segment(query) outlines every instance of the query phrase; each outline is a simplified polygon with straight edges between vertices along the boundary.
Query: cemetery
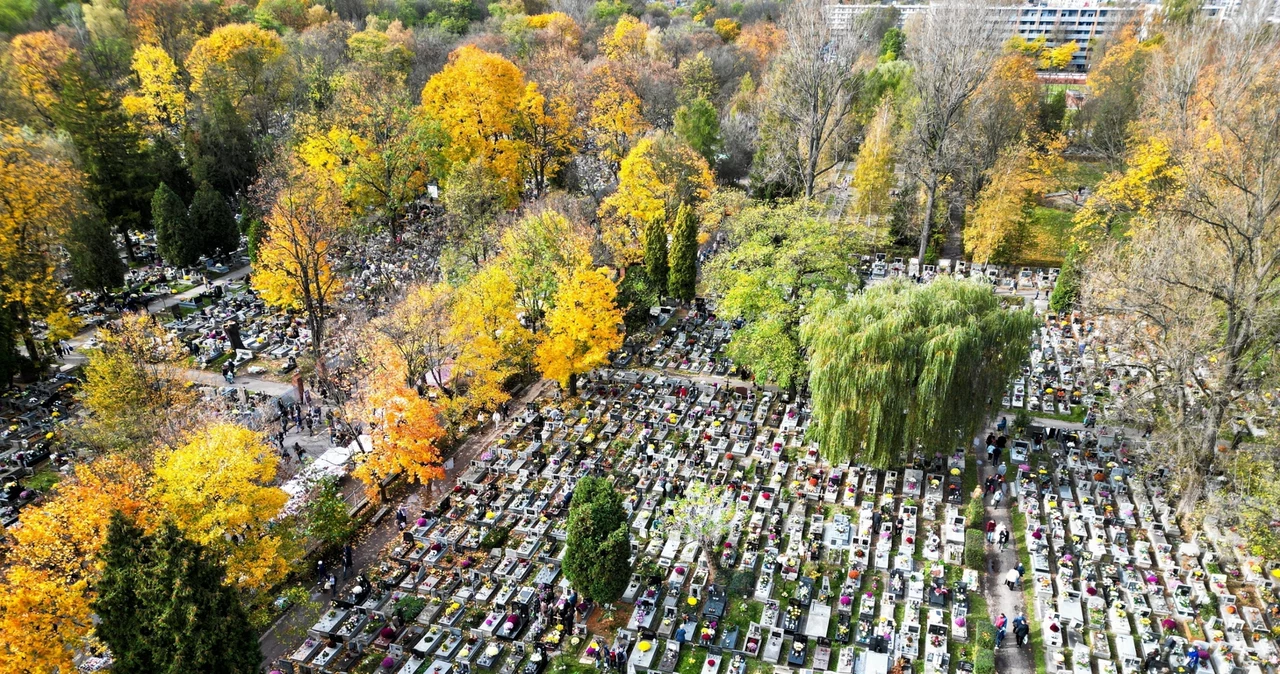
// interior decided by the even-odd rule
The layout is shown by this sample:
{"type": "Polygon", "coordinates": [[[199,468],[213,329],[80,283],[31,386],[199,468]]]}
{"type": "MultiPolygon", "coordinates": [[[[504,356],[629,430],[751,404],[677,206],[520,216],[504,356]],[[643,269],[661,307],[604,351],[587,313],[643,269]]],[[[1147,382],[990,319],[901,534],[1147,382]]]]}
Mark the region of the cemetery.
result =
{"type": "MultiPolygon", "coordinates": [[[[1135,470],[1145,446],[1122,431],[1045,423],[1001,430],[994,467],[980,443],[886,469],[825,462],[805,435],[810,420],[807,398],[737,380],[722,348],[735,328],[701,300],[692,311],[659,315],[659,332],[626,367],[600,369],[583,379],[578,400],[544,396],[515,412],[438,506],[415,513],[375,566],[341,584],[318,621],[277,670],[312,674],[359,671],[442,674],[608,671],[720,674],[777,671],[831,671],[847,674],[994,672],[993,598],[1013,592],[1023,597],[1037,671],[1104,674],[1160,671],[1236,674],[1274,672],[1279,661],[1272,632],[1280,616],[1274,592],[1280,572],[1240,553],[1227,538],[1179,530],[1163,470],[1135,470]],[[608,476],[625,499],[635,570],[619,603],[601,607],[581,598],[561,572],[573,486],[584,475],[608,476]],[[723,518],[700,534],[673,516],[673,507],[697,482],[713,488],[723,518]],[[983,531],[993,512],[1007,512],[1020,568],[989,569],[983,531]],[[1000,504],[983,480],[993,477],[1000,504]]],[[[1125,373],[1101,366],[1107,355],[1078,347],[1095,328],[1080,316],[1048,316],[1034,337],[1030,359],[1009,392],[1023,403],[1005,407],[1070,413],[1106,407],[1108,391],[1124,384],[1125,373]]],[[[1016,647],[1013,625],[1001,647],[1016,647]]]]}

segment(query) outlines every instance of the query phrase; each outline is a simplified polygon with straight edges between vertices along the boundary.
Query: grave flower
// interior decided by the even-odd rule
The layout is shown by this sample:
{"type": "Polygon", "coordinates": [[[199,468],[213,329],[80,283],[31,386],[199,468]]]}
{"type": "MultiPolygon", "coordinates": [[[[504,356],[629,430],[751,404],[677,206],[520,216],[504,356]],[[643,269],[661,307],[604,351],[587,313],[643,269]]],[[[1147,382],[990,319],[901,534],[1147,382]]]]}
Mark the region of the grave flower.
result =
{"type": "Polygon", "coordinates": [[[388,656],[383,659],[381,663],[381,667],[388,670],[392,669],[396,663],[393,657],[388,656]]]}
{"type": "Polygon", "coordinates": [[[1161,627],[1166,630],[1171,630],[1175,628],[1177,623],[1173,619],[1169,618],[1166,618],[1161,621],[1161,627]]]}

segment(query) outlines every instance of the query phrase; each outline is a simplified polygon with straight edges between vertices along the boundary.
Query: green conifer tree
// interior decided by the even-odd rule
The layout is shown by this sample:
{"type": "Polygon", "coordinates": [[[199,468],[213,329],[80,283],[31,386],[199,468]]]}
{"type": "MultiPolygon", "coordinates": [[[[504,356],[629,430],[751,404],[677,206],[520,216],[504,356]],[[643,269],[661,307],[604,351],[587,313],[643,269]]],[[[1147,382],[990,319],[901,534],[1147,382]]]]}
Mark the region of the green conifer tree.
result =
{"type": "Polygon", "coordinates": [[[687,204],[682,204],[678,209],[674,226],[673,241],[670,254],[669,295],[683,301],[693,300],[695,294],[697,274],[698,230],[697,217],[687,204]]]}

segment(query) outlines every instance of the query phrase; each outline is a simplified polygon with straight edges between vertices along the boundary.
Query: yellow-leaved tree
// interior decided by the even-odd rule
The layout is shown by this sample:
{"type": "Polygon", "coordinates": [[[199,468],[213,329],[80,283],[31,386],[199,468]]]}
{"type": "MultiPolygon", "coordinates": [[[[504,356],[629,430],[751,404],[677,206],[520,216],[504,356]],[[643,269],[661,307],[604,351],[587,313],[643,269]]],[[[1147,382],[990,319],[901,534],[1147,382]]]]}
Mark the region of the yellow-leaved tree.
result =
{"type": "Polygon", "coordinates": [[[676,136],[658,131],[654,136],[640,140],[622,162],[617,190],[601,203],[600,213],[603,223],[602,237],[617,265],[621,267],[638,262],[643,256],[643,232],[649,222],[665,222],[670,233],[670,222],[680,204],[687,204],[695,208],[709,197],[714,187],[714,177],[705,159],[676,136]]]}
{"type": "Polygon", "coordinates": [[[593,73],[593,88],[596,93],[591,100],[588,132],[597,147],[601,159],[609,165],[610,169],[616,172],[619,164],[628,153],[638,137],[650,129],[650,125],[642,115],[642,102],[618,67],[607,65],[593,73]]]}
{"type": "Polygon", "coordinates": [[[566,273],[590,263],[590,238],[578,229],[563,215],[553,210],[545,210],[526,216],[505,232],[502,241],[503,254],[492,263],[505,271],[514,287],[515,304],[523,315],[523,324],[536,335],[544,332],[546,314],[554,299],[560,281],[566,273]]]}
{"type": "Polygon", "coordinates": [[[521,172],[531,183],[534,197],[539,196],[546,192],[550,180],[556,177],[581,145],[581,134],[575,121],[576,110],[568,96],[553,96],[549,101],[539,90],[536,83],[529,83],[524,96],[521,100],[514,124],[513,133],[525,146],[520,155],[524,163],[521,172]]]}
{"type": "Polygon", "coordinates": [[[523,71],[502,56],[469,45],[459,48],[449,55],[449,63],[426,83],[422,92],[422,105],[427,115],[439,122],[450,140],[444,154],[451,164],[467,163],[478,157],[502,182],[509,200],[514,203],[523,188],[523,170],[527,147],[514,136],[522,102],[527,92],[523,71]]]}
{"type": "Polygon", "coordinates": [[[387,349],[396,356],[390,366],[401,373],[404,386],[415,390],[429,386],[440,388],[448,397],[453,394],[446,376],[446,369],[453,356],[454,347],[449,326],[454,290],[445,283],[415,285],[409,288],[387,315],[373,322],[374,329],[380,337],[378,341],[379,348],[387,349]]]}
{"type": "Polygon", "coordinates": [[[895,159],[893,129],[895,121],[892,101],[886,97],[879,106],[869,126],[858,154],[851,183],[855,192],[853,211],[858,216],[887,215],[890,205],[890,193],[895,185],[895,159]]]}
{"type": "Polygon", "coordinates": [[[567,387],[570,396],[576,396],[578,376],[606,364],[610,353],[622,346],[623,338],[621,327],[623,322],[622,311],[616,306],[617,287],[602,269],[593,269],[584,266],[567,273],[559,285],[555,298],[555,304],[547,316],[547,332],[536,353],[538,366],[544,377],[557,380],[567,387]]]}
{"type": "Polygon", "coordinates": [[[228,101],[243,115],[254,120],[264,132],[269,128],[270,117],[276,110],[276,102],[290,94],[293,81],[284,44],[279,35],[253,24],[228,24],[219,27],[195,43],[185,61],[185,65],[191,77],[190,91],[202,101],[209,102],[222,98],[228,101]]]}
{"type": "Polygon", "coordinates": [[[990,172],[989,180],[981,192],[976,205],[969,210],[964,236],[965,251],[974,262],[981,264],[993,263],[1008,264],[1017,262],[1030,239],[1031,219],[1038,196],[1048,188],[1060,164],[1060,152],[1066,141],[1061,139],[1044,147],[1037,148],[1024,143],[1008,149],[1001,155],[990,172]]]}
{"type": "Polygon", "coordinates": [[[190,433],[183,444],[164,451],[158,456],[152,493],[164,516],[174,521],[190,539],[210,548],[226,562],[229,582],[248,590],[266,590],[286,577],[294,551],[278,531],[269,526],[288,500],[288,494],[271,484],[276,475],[278,456],[259,433],[234,423],[216,422],[190,433]]]}
{"type": "Polygon", "coordinates": [[[52,125],[53,121],[53,108],[61,99],[61,71],[73,52],[70,43],[60,34],[50,31],[41,31],[20,34],[14,37],[9,50],[9,55],[21,98],[33,107],[36,112],[52,125]]]}
{"type": "Polygon", "coordinates": [[[437,442],[446,434],[440,423],[440,411],[432,402],[406,387],[392,373],[376,372],[369,384],[361,415],[368,424],[370,447],[364,447],[353,457],[356,463],[354,474],[365,483],[370,493],[382,494],[382,483],[389,476],[402,472],[408,479],[422,483],[445,477],[437,442]]]}
{"type": "Polygon", "coordinates": [[[143,44],[135,49],[132,61],[132,70],[139,84],[136,93],[125,96],[121,102],[126,110],[153,127],[179,132],[185,125],[187,110],[186,91],[180,79],[178,67],[168,53],[158,46],[143,44]]]}
{"type": "Polygon", "coordinates": [[[106,324],[98,331],[99,347],[89,351],[79,398],[91,416],[71,429],[72,435],[82,442],[99,449],[146,454],[186,420],[188,407],[195,401],[194,393],[182,385],[183,375],[180,364],[185,352],[171,333],[151,320],[145,313],[124,313],[118,321],[106,324]]]}
{"type": "Polygon", "coordinates": [[[649,28],[637,18],[628,14],[624,14],[619,17],[612,30],[605,33],[600,39],[600,48],[606,57],[612,60],[623,60],[639,58],[644,55],[649,36],[649,28]]]}
{"type": "Polygon", "coordinates": [[[465,380],[466,394],[472,406],[478,409],[491,409],[511,398],[503,386],[510,377],[531,366],[534,346],[534,336],[518,319],[514,281],[501,263],[487,265],[455,291],[450,328],[453,342],[457,347],[453,370],[455,380],[465,380]]]}
{"type": "Polygon", "coordinates": [[[117,510],[146,522],[150,506],[141,498],[148,490],[149,478],[144,470],[126,457],[109,455],[76,467],[75,476],[58,484],[42,504],[26,510],[21,517],[21,526],[12,530],[13,542],[6,556],[11,563],[0,581],[0,674],[24,674],[74,671],[73,656],[92,639],[93,627],[90,604],[94,597],[93,586],[102,570],[98,553],[104,543],[110,515],[117,510]]]}
{"type": "Polygon", "coordinates": [[[259,245],[251,284],[264,301],[273,306],[305,311],[310,332],[312,354],[319,363],[330,304],[341,286],[341,279],[332,272],[330,258],[333,243],[348,217],[340,191],[333,181],[304,167],[291,166],[279,170],[275,177],[270,178],[275,192],[266,221],[268,228],[265,238],[259,245]]]}
{"type": "Polygon", "coordinates": [[[10,316],[12,333],[22,340],[30,356],[37,361],[41,354],[33,334],[33,323],[64,310],[63,291],[58,281],[57,271],[60,261],[55,252],[72,219],[83,212],[81,188],[85,178],[67,155],[66,151],[56,140],[0,123],[0,194],[4,195],[0,210],[0,309],[10,316]]]}

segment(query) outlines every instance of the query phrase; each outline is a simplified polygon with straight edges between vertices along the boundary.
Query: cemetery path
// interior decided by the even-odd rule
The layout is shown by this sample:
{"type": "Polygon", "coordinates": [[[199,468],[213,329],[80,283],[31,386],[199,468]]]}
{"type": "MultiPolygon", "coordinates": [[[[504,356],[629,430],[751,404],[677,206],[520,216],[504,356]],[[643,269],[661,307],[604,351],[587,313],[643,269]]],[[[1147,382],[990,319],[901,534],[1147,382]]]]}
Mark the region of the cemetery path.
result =
{"type": "MultiPolygon", "coordinates": [[[[506,425],[490,425],[468,437],[451,457],[453,462],[444,479],[424,485],[414,485],[406,497],[397,502],[387,502],[393,508],[403,502],[412,517],[424,507],[436,505],[443,496],[449,494],[474,457],[496,440],[506,425]]],[[[259,639],[265,669],[288,655],[315,621],[319,613],[294,606],[287,610],[259,639]]],[[[388,515],[379,523],[358,533],[353,545],[353,576],[380,560],[389,542],[399,534],[394,517],[388,515]]],[[[532,384],[511,400],[511,410],[518,410],[541,394],[552,383],[548,380],[541,380],[532,384]]],[[[303,581],[310,590],[312,599],[326,605],[329,597],[324,595],[314,573],[304,570],[303,581]]],[[[340,560],[336,557],[328,560],[330,569],[341,569],[340,560]]]]}
{"type": "MultiPolygon", "coordinates": [[[[1007,572],[1017,566],[1018,559],[1009,508],[1010,500],[1006,498],[1000,507],[985,506],[985,517],[1005,526],[1010,532],[1010,540],[1005,550],[1001,551],[998,544],[988,545],[986,554],[987,570],[982,586],[992,621],[1002,612],[1006,615],[1008,624],[1004,647],[996,650],[995,657],[996,671],[1002,674],[1030,674],[1035,671],[1034,660],[1029,646],[1016,648],[1012,625],[1014,618],[1027,610],[1021,590],[1011,590],[1004,584],[1004,577],[1007,572]]],[[[984,480],[994,472],[994,468],[980,460],[980,479],[984,480]]],[[[984,496],[984,501],[990,500],[984,496]]]]}

